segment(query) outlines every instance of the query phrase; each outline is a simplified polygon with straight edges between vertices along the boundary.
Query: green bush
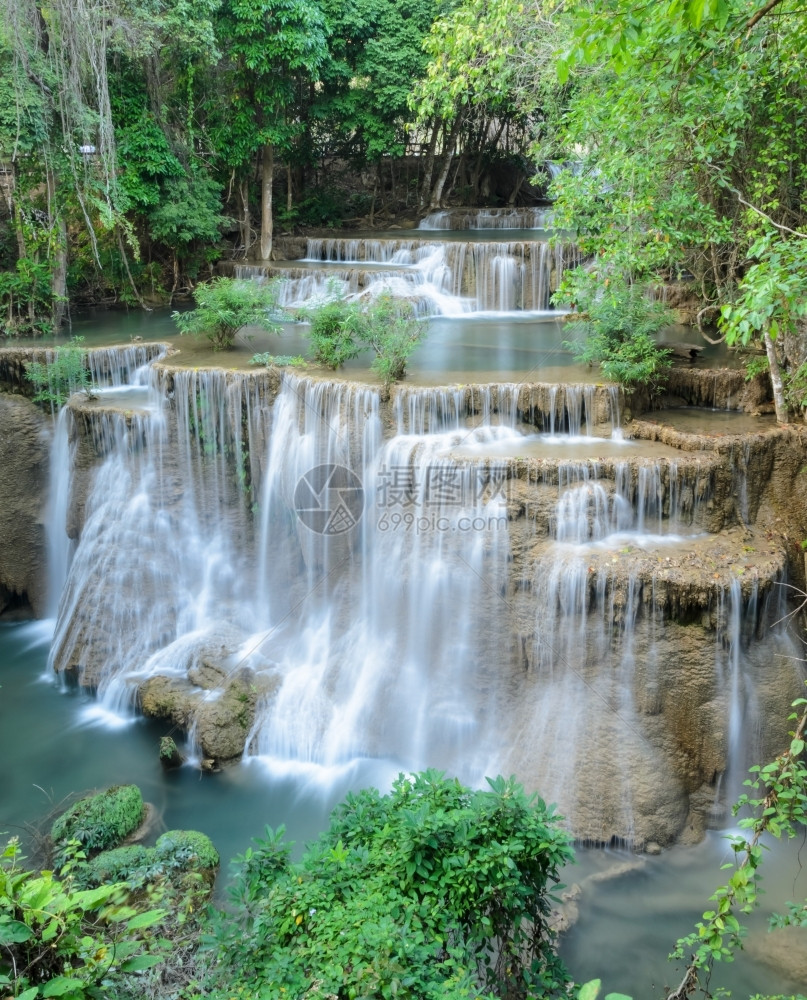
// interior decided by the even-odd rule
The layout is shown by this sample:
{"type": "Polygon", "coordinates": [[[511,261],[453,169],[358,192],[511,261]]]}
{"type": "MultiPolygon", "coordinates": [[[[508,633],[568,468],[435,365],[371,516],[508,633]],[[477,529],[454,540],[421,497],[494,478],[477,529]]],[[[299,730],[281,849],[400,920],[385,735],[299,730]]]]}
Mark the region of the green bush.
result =
{"type": "Polygon", "coordinates": [[[338,369],[346,362],[358,356],[362,349],[357,339],[361,324],[361,308],[355,301],[349,302],[342,291],[336,291],[332,285],[329,289],[329,297],[322,303],[309,309],[301,311],[300,318],[309,320],[310,324],[309,336],[312,344],[314,362],[332,370],[338,369]]]}
{"type": "Polygon", "coordinates": [[[567,319],[567,329],[583,336],[583,340],[563,343],[581,361],[588,365],[598,364],[605,378],[626,386],[645,385],[654,391],[660,388],[671,365],[669,352],[655,343],[654,335],[672,322],[671,314],[663,304],[649,298],[642,286],[629,281],[621,274],[602,275],[579,268],[567,276],[555,296],[555,301],[570,305],[578,311],[567,319]]]}
{"type": "Polygon", "coordinates": [[[408,301],[396,299],[387,293],[376,298],[366,309],[364,315],[364,325],[361,335],[363,341],[374,351],[375,357],[371,366],[386,385],[404,378],[409,358],[425,335],[425,326],[416,319],[412,306],[408,301]]]}
{"type": "Polygon", "coordinates": [[[197,286],[194,291],[195,309],[187,312],[173,312],[172,316],[181,334],[193,334],[210,340],[214,350],[231,349],[237,333],[246,326],[255,326],[277,333],[282,316],[277,303],[279,282],[275,280],[264,282],[234,279],[221,277],[197,286]]]}
{"type": "Polygon", "coordinates": [[[66,843],[72,840],[78,841],[86,852],[96,852],[118,846],[122,840],[134,831],[142,821],[144,814],[142,795],[138,787],[133,785],[113,786],[100,793],[80,799],[53,823],[51,834],[57,858],[62,857],[66,843]]]}
{"type": "Polygon", "coordinates": [[[33,397],[33,401],[44,402],[60,408],[73,392],[82,392],[89,398],[94,398],[94,388],[86,361],[86,352],[83,347],[84,337],[73,337],[68,345],[60,345],[55,349],[53,360],[45,362],[35,362],[25,363],[25,378],[33,384],[37,391],[33,397]]]}
{"type": "Polygon", "coordinates": [[[83,856],[74,843],[65,851],[65,866],[58,872],[24,870],[17,840],[12,840],[0,855],[0,993],[24,1000],[53,997],[75,1000],[121,996],[128,974],[137,974],[160,963],[168,951],[168,942],[155,932],[168,916],[167,910],[151,908],[152,898],[132,899],[125,884],[113,882],[90,889],[84,888],[79,874],[85,867],[83,856]]]}
{"type": "Polygon", "coordinates": [[[304,996],[316,979],[318,996],[460,1000],[492,994],[510,999],[563,996],[569,979],[553,948],[553,934],[548,925],[552,889],[557,887],[560,868],[572,858],[568,835],[558,828],[556,814],[539,799],[527,796],[513,779],[496,778],[487,791],[469,789],[435,771],[399,777],[388,795],[369,789],[350,796],[333,812],[330,827],[296,864],[290,860],[290,846],[282,842],[282,830],[268,836],[236,861],[238,872],[231,894],[232,908],[212,915],[211,942],[217,958],[207,996],[229,997],[239,992],[277,996],[304,996]]]}
{"type": "Polygon", "coordinates": [[[210,869],[218,867],[220,862],[219,854],[209,837],[197,831],[174,830],[166,832],[159,837],[155,846],[157,857],[163,860],[172,859],[181,867],[210,869]]]}
{"type": "Polygon", "coordinates": [[[314,361],[334,370],[366,349],[372,350],[375,356],[371,366],[386,385],[405,376],[408,358],[423,338],[426,329],[415,317],[411,304],[385,293],[368,302],[348,301],[342,292],[331,292],[331,298],[302,314],[311,321],[310,337],[314,351],[314,361]]]}

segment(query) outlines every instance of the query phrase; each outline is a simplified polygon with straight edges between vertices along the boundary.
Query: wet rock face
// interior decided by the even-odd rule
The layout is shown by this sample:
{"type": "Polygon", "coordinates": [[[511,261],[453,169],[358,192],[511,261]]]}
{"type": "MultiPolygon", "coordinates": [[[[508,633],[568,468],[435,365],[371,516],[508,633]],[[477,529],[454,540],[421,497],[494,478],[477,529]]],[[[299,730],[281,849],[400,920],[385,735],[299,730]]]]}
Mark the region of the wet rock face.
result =
{"type": "Polygon", "coordinates": [[[49,420],[36,406],[20,395],[0,394],[0,543],[0,615],[26,614],[44,618],[46,612],[47,588],[46,543],[44,520],[47,497],[49,420]]]}

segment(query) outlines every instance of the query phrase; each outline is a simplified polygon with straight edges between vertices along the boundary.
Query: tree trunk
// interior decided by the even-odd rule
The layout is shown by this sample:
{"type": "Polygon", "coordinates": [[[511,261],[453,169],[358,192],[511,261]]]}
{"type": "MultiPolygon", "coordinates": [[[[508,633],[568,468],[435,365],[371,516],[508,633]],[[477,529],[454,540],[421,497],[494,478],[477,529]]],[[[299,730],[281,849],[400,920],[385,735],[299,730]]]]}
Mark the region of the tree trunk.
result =
{"type": "Polygon", "coordinates": [[[455,150],[461,123],[461,114],[458,114],[452,126],[451,131],[447,138],[443,164],[431,194],[429,205],[429,210],[436,210],[440,208],[444,189],[455,150]]]}
{"type": "Polygon", "coordinates": [[[293,206],[292,168],[291,162],[289,162],[287,166],[287,192],[286,209],[290,217],[293,206]]]}
{"type": "Polygon", "coordinates": [[[765,346],[771,377],[776,417],[777,421],[784,424],[789,423],[789,415],[784,393],[783,379],[778,355],[776,350],[776,346],[767,329],[763,332],[763,341],[765,346]]]}
{"type": "Polygon", "coordinates": [[[241,181],[239,185],[239,194],[241,201],[241,217],[239,221],[239,226],[241,243],[244,249],[244,255],[245,259],[248,257],[251,245],[251,221],[249,205],[249,182],[246,176],[241,181]]]}
{"type": "Polygon", "coordinates": [[[56,204],[56,176],[52,170],[47,170],[46,177],[50,223],[56,235],[52,261],[51,278],[51,316],[54,332],[58,332],[64,321],[67,303],[66,279],[67,275],[67,232],[64,218],[58,211],[56,204]]]}
{"type": "Polygon", "coordinates": [[[264,146],[262,156],[262,195],[261,234],[260,243],[261,259],[266,260],[270,259],[272,251],[273,227],[272,206],[274,171],[274,147],[271,143],[264,146]]]}
{"type": "Polygon", "coordinates": [[[436,150],[436,146],[440,128],[440,122],[438,118],[434,120],[431,137],[429,143],[424,171],[424,176],[422,184],[421,203],[421,208],[426,208],[431,190],[432,179],[436,150]]]}

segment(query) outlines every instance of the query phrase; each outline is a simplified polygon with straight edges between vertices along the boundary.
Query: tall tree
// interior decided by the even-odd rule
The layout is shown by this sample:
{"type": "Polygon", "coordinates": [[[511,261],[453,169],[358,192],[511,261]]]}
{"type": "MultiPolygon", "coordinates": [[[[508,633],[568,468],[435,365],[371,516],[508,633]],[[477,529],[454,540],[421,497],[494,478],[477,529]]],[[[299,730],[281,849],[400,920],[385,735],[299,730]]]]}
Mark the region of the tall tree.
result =
{"type": "Polygon", "coordinates": [[[316,80],[327,53],[325,20],[320,6],[313,0],[231,0],[222,9],[217,29],[226,62],[224,82],[228,102],[218,130],[220,148],[226,161],[245,178],[258,154],[261,160],[261,220],[260,253],[263,260],[271,257],[273,236],[272,199],[277,154],[288,156],[294,139],[302,129],[299,101],[301,87],[316,80]]]}

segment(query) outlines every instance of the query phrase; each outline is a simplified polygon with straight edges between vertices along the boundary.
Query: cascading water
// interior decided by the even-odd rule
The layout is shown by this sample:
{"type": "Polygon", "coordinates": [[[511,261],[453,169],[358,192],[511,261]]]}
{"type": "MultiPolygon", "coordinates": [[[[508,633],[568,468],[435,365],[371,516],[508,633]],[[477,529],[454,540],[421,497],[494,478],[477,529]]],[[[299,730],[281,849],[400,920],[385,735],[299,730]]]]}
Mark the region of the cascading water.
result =
{"type": "MultiPolygon", "coordinates": [[[[735,632],[759,593],[722,574],[703,600],[678,582],[682,553],[703,550],[702,560],[718,557],[701,525],[715,516],[714,464],[692,457],[647,458],[638,443],[615,439],[616,459],[565,459],[568,447],[594,447],[599,398],[593,385],[534,389],[513,383],[445,388],[396,387],[387,403],[374,387],[284,374],[278,389],[258,373],[156,368],[139,410],[75,403],[67,417],[84,452],[73,460],[72,501],[81,530],[60,609],[52,661],[99,689],[99,711],[120,719],[151,682],[166,683],[187,702],[163,701],[161,710],[193,729],[207,755],[210,724],[248,701],[254,709],[233,749],[278,770],[327,776],[373,758],[382,771],[438,765],[476,782],[489,771],[513,771],[559,803],[577,834],[592,839],[669,839],[684,821],[693,779],[681,773],[676,742],[686,728],[677,713],[664,660],[699,664],[703,720],[732,734],[719,751],[698,750],[706,783],[726,769],[728,753],[739,754],[735,692],[758,683],[752,667],[737,681],[735,632]],[[706,624],[683,634],[675,616],[688,600],[706,624]],[[519,456],[537,439],[548,457],[528,462],[519,456]],[[88,451],[99,463],[88,475],[88,451]]],[[[605,394],[615,426],[618,397],[605,394]]]]}
{"type": "Polygon", "coordinates": [[[544,312],[550,308],[551,294],[565,269],[579,264],[580,255],[574,246],[560,243],[554,247],[541,241],[478,242],[388,238],[383,239],[309,238],[305,257],[300,265],[235,265],[234,274],[241,278],[264,278],[271,274],[285,278],[280,291],[280,304],[292,309],[327,297],[336,291],[346,295],[377,295],[385,292],[410,301],[418,315],[461,316],[470,313],[544,312]]]}
{"type": "Polygon", "coordinates": [[[466,210],[450,210],[430,213],[423,218],[419,224],[419,230],[436,230],[543,229],[552,224],[552,210],[541,207],[532,208],[505,208],[466,210]]]}

